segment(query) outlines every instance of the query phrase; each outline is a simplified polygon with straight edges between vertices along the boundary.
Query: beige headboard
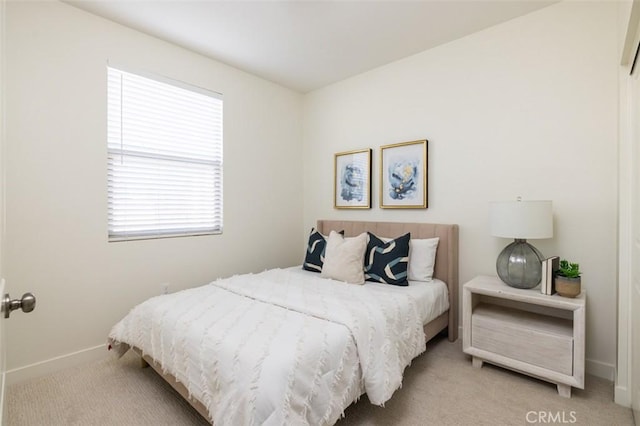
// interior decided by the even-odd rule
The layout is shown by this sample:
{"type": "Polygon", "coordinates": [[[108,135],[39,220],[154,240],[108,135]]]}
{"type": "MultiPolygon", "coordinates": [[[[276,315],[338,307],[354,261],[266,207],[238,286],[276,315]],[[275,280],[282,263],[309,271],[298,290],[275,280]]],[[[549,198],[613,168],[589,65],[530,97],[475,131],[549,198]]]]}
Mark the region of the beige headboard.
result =
{"type": "Polygon", "coordinates": [[[411,223],[393,222],[340,221],[335,220],[317,220],[317,228],[323,235],[328,235],[331,230],[339,231],[344,230],[345,236],[349,237],[356,236],[364,232],[370,232],[380,237],[394,238],[409,232],[412,238],[421,239],[439,237],[434,274],[434,277],[444,281],[449,289],[450,305],[448,326],[449,340],[456,340],[458,331],[458,225],[452,224],[411,223]]]}

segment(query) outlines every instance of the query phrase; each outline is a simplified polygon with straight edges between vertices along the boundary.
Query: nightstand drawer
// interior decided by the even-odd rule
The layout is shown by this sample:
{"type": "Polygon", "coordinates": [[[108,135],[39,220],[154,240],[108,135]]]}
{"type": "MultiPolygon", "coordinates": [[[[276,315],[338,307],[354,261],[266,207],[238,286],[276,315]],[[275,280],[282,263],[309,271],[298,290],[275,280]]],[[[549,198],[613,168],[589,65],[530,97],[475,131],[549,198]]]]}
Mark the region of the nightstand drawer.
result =
{"type": "Polygon", "coordinates": [[[570,320],[543,315],[539,315],[524,311],[501,306],[486,304],[479,304],[473,311],[471,333],[471,345],[476,348],[568,375],[573,375],[573,324],[570,320]]]}

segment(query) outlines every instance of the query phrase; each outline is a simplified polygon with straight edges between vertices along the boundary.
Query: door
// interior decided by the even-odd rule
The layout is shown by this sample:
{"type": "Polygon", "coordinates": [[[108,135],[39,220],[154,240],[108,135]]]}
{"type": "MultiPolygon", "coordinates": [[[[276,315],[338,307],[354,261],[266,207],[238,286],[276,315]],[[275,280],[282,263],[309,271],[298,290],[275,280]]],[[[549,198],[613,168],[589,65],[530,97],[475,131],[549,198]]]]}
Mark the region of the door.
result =
{"type": "Polygon", "coordinates": [[[10,300],[4,276],[5,228],[6,221],[5,210],[5,194],[6,188],[5,173],[6,119],[5,96],[6,90],[5,73],[6,59],[5,55],[6,37],[5,31],[6,15],[6,0],[0,0],[0,426],[7,423],[5,398],[6,394],[6,360],[5,321],[13,310],[18,309],[29,312],[35,308],[35,297],[29,293],[24,294],[21,299],[10,300]]]}
{"type": "MultiPolygon", "coordinates": [[[[7,424],[6,419],[5,393],[6,381],[5,379],[6,375],[6,368],[5,351],[4,315],[0,315],[0,408],[2,416],[0,419],[0,425],[7,424]]],[[[5,280],[0,277],[0,295],[5,295],[5,280]]]]}
{"type": "MultiPolygon", "coordinates": [[[[0,0],[0,298],[4,295],[6,290],[3,267],[4,265],[4,244],[5,222],[4,193],[5,195],[5,166],[5,160],[4,156],[5,150],[5,46],[5,0],[0,0]]],[[[5,353],[6,349],[4,327],[4,316],[0,314],[0,425],[6,424],[5,417],[6,408],[5,404],[6,364],[5,353]]]]}
{"type": "Polygon", "coordinates": [[[631,248],[631,261],[630,318],[630,336],[631,357],[630,374],[631,402],[636,426],[640,426],[640,74],[637,70],[632,77],[634,86],[633,100],[636,107],[633,112],[635,131],[632,140],[631,191],[631,214],[631,227],[632,231],[631,248]]]}
{"type": "Polygon", "coordinates": [[[630,199],[628,205],[630,212],[630,225],[629,258],[630,262],[628,298],[629,346],[630,351],[629,368],[629,397],[634,416],[636,426],[640,426],[640,67],[629,76],[630,87],[631,123],[631,134],[629,152],[631,158],[628,178],[630,187],[628,192],[630,199]]]}
{"type": "Polygon", "coordinates": [[[638,53],[640,48],[640,0],[635,0],[620,9],[628,23],[623,44],[621,63],[621,85],[619,159],[619,235],[618,308],[618,358],[615,399],[619,403],[632,408],[636,426],[640,426],[640,58],[638,53]]]}

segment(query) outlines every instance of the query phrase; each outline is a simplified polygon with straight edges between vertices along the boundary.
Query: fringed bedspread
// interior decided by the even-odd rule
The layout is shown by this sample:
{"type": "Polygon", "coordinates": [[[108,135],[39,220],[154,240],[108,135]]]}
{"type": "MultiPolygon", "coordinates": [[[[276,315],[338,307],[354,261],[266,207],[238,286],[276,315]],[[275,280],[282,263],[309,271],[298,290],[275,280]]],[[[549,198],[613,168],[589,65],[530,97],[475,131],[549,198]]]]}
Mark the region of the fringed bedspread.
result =
{"type": "Polygon", "coordinates": [[[401,385],[403,371],[413,358],[425,350],[425,339],[417,300],[409,293],[385,291],[384,286],[352,285],[322,278],[315,274],[289,269],[274,269],[258,274],[241,275],[213,282],[208,285],[150,299],[136,307],[112,329],[108,340],[121,355],[133,345],[161,364],[165,370],[186,386],[191,396],[206,406],[215,425],[275,425],[334,424],[346,408],[365,391],[373,404],[383,405],[401,385]]]}

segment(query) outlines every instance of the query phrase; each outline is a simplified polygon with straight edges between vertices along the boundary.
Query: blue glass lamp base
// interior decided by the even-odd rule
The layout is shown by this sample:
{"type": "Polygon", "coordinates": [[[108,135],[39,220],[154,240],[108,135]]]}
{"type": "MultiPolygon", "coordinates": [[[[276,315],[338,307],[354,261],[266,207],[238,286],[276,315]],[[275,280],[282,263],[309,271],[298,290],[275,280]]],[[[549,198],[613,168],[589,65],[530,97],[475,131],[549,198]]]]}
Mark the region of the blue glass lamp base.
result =
{"type": "Polygon", "coordinates": [[[505,247],[498,257],[496,263],[497,272],[500,279],[508,285],[517,288],[529,289],[537,286],[541,281],[542,273],[541,269],[543,257],[542,253],[524,239],[516,239],[514,242],[505,247]]]}

